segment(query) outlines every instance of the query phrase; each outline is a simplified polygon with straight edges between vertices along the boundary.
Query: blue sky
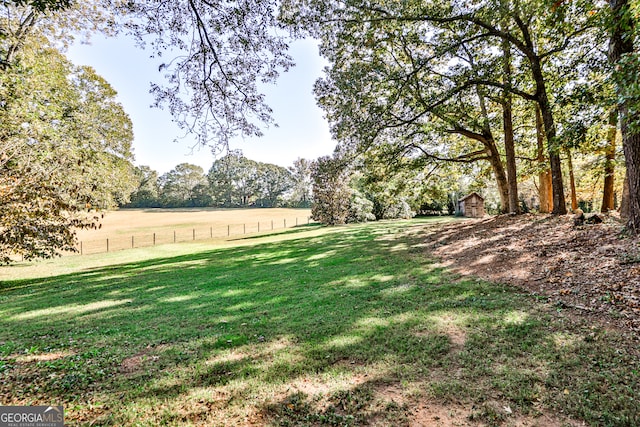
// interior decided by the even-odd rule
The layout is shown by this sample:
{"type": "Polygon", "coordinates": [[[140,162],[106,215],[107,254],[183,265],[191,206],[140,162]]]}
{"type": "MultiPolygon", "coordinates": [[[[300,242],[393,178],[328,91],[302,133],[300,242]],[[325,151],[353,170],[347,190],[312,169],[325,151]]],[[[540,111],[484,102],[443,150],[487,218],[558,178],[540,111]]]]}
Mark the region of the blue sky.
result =
{"type": "MultiPolygon", "coordinates": [[[[149,58],[150,54],[136,47],[133,40],[123,37],[105,39],[99,35],[91,39],[91,45],[75,44],[68,49],[67,56],[74,64],[91,66],[117,90],[119,100],[133,121],[135,164],[149,166],[162,174],[174,168],[177,164],[185,162],[201,166],[206,172],[215,160],[208,147],[191,148],[196,142],[192,139],[173,141],[183,135],[168,112],[151,106],[153,99],[149,92],[150,82],[163,82],[158,69],[159,61],[149,58]]],[[[247,158],[288,167],[299,157],[311,159],[332,153],[335,144],[330,135],[328,125],[324,119],[322,111],[316,104],[312,91],[313,83],[321,74],[326,62],[319,57],[316,42],[312,40],[302,40],[293,43],[290,52],[297,65],[287,73],[282,74],[277,84],[265,88],[267,101],[274,111],[274,117],[279,126],[264,129],[264,136],[260,138],[236,138],[231,144],[233,149],[241,149],[247,158]]]]}

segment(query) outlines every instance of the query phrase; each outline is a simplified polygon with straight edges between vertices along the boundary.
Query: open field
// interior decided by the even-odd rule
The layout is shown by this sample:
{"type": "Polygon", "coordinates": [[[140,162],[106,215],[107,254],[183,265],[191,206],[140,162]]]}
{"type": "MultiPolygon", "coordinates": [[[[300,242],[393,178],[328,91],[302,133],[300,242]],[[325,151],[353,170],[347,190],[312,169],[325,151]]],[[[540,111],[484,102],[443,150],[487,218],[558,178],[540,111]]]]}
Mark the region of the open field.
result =
{"type": "Polygon", "coordinates": [[[246,238],[214,248],[199,242],[57,260],[40,270],[35,266],[16,266],[26,279],[4,280],[0,286],[0,397],[2,404],[63,404],[68,425],[317,426],[489,426],[631,426],[640,424],[640,362],[635,344],[622,332],[589,323],[516,288],[454,275],[434,262],[426,237],[438,232],[439,224],[425,219],[328,228],[296,229],[277,236],[246,238]]]}
{"type": "Polygon", "coordinates": [[[82,244],[83,253],[94,253],[107,252],[107,238],[109,251],[152,246],[159,244],[228,237],[282,229],[310,223],[311,209],[266,208],[244,209],[184,208],[186,209],[124,209],[105,213],[99,229],[78,230],[78,239],[82,244]]]}

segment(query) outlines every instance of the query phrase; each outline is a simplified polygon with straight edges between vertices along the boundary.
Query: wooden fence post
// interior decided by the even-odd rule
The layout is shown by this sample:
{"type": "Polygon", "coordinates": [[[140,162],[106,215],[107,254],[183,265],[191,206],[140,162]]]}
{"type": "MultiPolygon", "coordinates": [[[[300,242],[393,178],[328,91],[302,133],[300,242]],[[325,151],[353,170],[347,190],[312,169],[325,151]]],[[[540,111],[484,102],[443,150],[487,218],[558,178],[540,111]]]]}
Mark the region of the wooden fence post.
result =
{"type": "Polygon", "coordinates": [[[195,229],[193,229],[193,239],[195,242],[195,229]]]}
{"type": "Polygon", "coordinates": [[[153,246],[157,245],[156,244],[156,233],[153,233],[153,246]]]}
{"type": "Polygon", "coordinates": [[[106,242],[107,254],[109,251],[109,240],[107,237],[106,242]]]}
{"type": "Polygon", "coordinates": [[[83,255],[83,243],[84,242],[80,241],[80,255],[83,255]]]}
{"type": "Polygon", "coordinates": [[[131,247],[133,250],[134,246],[134,236],[131,236],[131,247]]]}
{"type": "Polygon", "coordinates": [[[173,236],[173,243],[176,243],[176,232],[174,229],[173,236]]]}
{"type": "Polygon", "coordinates": [[[228,225],[228,236],[230,236],[230,225],[228,225]]]}

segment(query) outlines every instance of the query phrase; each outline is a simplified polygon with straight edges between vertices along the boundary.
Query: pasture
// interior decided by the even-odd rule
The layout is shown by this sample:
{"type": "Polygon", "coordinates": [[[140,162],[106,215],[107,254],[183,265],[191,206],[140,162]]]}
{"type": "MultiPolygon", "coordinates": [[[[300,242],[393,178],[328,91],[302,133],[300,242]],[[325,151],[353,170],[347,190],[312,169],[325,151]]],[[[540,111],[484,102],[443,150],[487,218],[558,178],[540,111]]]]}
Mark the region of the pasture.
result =
{"type": "Polygon", "coordinates": [[[300,227],[277,235],[244,237],[218,246],[210,242],[170,245],[82,257],[69,257],[42,264],[1,268],[0,273],[12,278],[8,270],[20,271],[22,279],[5,279],[0,286],[0,394],[3,405],[64,404],[67,425],[135,426],[332,426],[569,425],[627,426],[640,424],[640,363],[632,343],[621,333],[586,322],[515,288],[452,275],[432,259],[424,236],[438,232],[439,220],[418,219],[336,227],[300,227]]]}
{"type": "Polygon", "coordinates": [[[77,232],[78,239],[82,244],[83,253],[96,253],[107,252],[107,238],[109,242],[109,250],[120,250],[135,247],[146,247],[168,243],[182,242],[207,239],[224,239],[237,236],[279,230],[310,223],[311,209],[269,208],[242,209],[185,208],[183,209],[124,209],[106,212],[101,220],[99,229],[84,229],[77,232]]]}

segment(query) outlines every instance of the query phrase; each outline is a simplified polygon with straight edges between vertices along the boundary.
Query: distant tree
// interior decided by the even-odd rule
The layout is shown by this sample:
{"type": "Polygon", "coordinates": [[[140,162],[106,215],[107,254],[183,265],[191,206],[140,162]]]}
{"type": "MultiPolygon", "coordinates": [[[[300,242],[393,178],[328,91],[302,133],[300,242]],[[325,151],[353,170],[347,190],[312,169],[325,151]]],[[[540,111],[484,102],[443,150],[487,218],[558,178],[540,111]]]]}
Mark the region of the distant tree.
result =
{"type": "Polygon", "coordinates": [[[282,196],[292,187],[292,175],[290,171],[283,167],[272,164],[262,163],[258,163],[257,174],[257,180],[256,184],[260,192],[260,196],[256,204],[262,207],[277,207],[281,201],[282,196]]]}
{"type": "Polygon", "coordinates": [[[215,161],[207,174],[207,178],[211,189],[211,193],[214,203],[218,206],[230,207],[235,206],[248,206],[257,198],[259,193],[257,184],[258,166],[256,162],[246,158],[240,151],[231,151],[226,155],[215,161]]]}
{"type": "Polygon", "coordinates": [[[130,197],[130,202],[124,205],[127,207],[136,207],[140,208],[155,207],[159,207],[159,194],[158,173],[150,168],[149,166],[138,166],[134,171],[138,185],[130,197]]]}
{"type": "Polygon", "coordinates": [[[210,187],[207,182],[202,182],[193,187],[191,196],[188,203],[189,207],[207,207],[213,205],[213,199],[211,195],[210,187]]]}
{"type": "Polygon", "coordinates": [[[229,153],[228,155],[215,160],[212,165],[207,174],[207,180],[208,180],[213,201],[216,206],[232,206],[235,198],[234,189],[234,183],[239,162],[239,156],[234,153],[229,153]]]}
{"type": "Polygon", "coordinates": [[[312,185],[311,174],[312,166],[312,162],[303,158],[299,158],[294,161],[294,165],[288,168],[291,173],[292,185],[290,200],[293,207],[308,207],[311,205],[312,185]]]}
{"type": "Polygon", "coordinates": [[[195,195],[194,191],[197,187],[200,192],[200,187],[207,184],[203,169],[199,166],[187,163],[181,163],[170,171],[162,175],[158,180],[160,189],[159,194],[163,206],[172,207],[184,207],[191,206],[195,195]]]}
{"type": "Polygon", "coordinates": [[[331,225],[345,224],[348,220],[352,191],[349,186],[350,175],[344,160],[337,157],[324,156],[317,159],[312,166],[312,172],[313,194],[314,202],[312,206],[312,218],[324,224],[331,225]]]}

